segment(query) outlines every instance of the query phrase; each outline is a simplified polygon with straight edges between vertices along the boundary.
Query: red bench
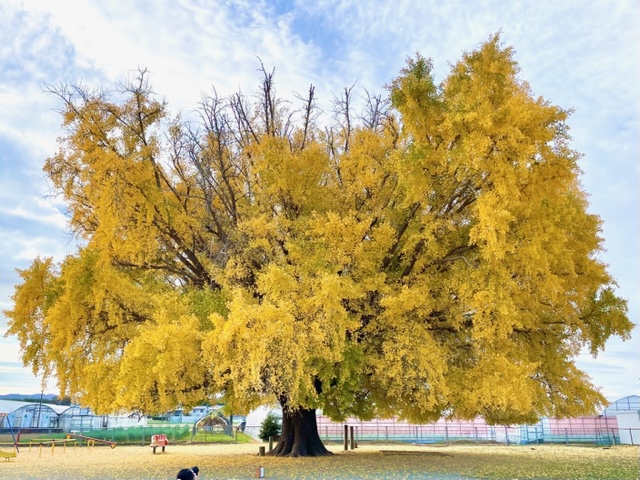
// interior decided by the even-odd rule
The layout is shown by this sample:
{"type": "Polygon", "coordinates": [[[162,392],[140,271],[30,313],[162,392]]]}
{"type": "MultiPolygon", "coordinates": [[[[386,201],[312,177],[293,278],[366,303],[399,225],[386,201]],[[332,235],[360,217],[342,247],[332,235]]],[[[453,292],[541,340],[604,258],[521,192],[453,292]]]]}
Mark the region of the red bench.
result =
{"type": "Polygon", "coordinates": [[[150,447],[153,449],[153,454],[157,453],[156,452],[156,448],[161,447],[162,447],[162,452],[165,452],[165,448],[168,444],[169,443],[165,434],[156,434],[158,435],[153,435],[152,434],[150,447]]]}

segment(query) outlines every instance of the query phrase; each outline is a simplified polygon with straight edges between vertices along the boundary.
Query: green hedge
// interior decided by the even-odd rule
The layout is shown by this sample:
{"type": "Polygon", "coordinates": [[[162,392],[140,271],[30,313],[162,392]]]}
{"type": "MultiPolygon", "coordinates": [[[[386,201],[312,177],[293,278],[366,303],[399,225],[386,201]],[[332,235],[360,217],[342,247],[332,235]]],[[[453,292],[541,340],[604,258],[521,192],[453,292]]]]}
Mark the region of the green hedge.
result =
{"type": "MultiPolygon", "coordinates": [[[[143,427],[133,427],[109,429],[97,430],[78,432],[79,435],[112,442],[120,444],[136,444],[140,445],[149,444],[152,435],[161,434],[166,435],[170,443],[249,443],[253,441],[251,437],[238,431],[237,439],[222,432],[207,432],[199,429],[193,436],[192,426],[188,425],[173,425],[169,426],[154,425],[143,427]]],[[[58,436],[47,435],[47,438],[65,438],[65,433],[58,436]]],[[[77,439],[81,444],[85,444],[87,439],[77,439]]]]}

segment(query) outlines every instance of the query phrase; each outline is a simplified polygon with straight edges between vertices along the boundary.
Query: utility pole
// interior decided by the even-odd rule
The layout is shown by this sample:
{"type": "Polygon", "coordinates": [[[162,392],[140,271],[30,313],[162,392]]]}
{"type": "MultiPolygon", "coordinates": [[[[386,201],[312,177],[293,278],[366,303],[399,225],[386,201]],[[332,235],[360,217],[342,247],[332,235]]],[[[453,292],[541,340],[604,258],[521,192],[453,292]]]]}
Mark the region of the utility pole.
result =
{"type": "Polygon", "coordinates": [[[36,428],[40,428],[40,421],[42,405],[43,395],[43,390],[42,388],[41,393],[37,417],[36,428]]]}

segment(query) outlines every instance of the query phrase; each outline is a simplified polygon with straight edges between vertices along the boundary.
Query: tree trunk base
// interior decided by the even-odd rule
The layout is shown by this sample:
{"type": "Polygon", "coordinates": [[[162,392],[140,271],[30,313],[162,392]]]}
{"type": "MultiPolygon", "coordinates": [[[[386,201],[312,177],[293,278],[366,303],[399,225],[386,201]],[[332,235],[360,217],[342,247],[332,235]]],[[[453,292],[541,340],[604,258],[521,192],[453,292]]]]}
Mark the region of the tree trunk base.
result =
{"type": "Polygon", "coordinates": [[[332,453],[326,449],[320,438],[317,430],[316,415],[315,409],[299,409],[295,411],[291,411],[285,406],[283,406],[283,417],[282,430],[279,441],[273,450],[268,455],[280,457],[297,457],[320,456],[332,455],[332,453]]]}

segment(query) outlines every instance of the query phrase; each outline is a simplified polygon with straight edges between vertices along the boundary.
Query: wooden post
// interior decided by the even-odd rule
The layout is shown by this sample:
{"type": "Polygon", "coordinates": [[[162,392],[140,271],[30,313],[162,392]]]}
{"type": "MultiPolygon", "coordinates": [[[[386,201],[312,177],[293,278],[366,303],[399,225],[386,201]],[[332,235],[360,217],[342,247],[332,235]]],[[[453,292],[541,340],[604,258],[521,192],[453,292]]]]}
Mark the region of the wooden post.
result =
{"type": "Polygon", "coordinates": [[[265,455],[265,446],[259,446],[259,456],[264,457],[265,455]]]}
{"type": "Polygon", "coordinates": [[[350,449],[353,450],[354,448],[355,443],[354,434],[354,428],[352,425],[350,428],[350,449]]]}
{"type": "Polygon", "coordinates": [[[268,447],[269,445],[269,451],[270,453],[273,449],[273,444],[274,438],[273,436],[269,436],[268,447]]]}
{"type": "Polygon", "coordinates": [[[343,441],[344,451],[347,451],[348,449],[348,425],[345,424],[344,427],[344,432],[343,441]]]}

